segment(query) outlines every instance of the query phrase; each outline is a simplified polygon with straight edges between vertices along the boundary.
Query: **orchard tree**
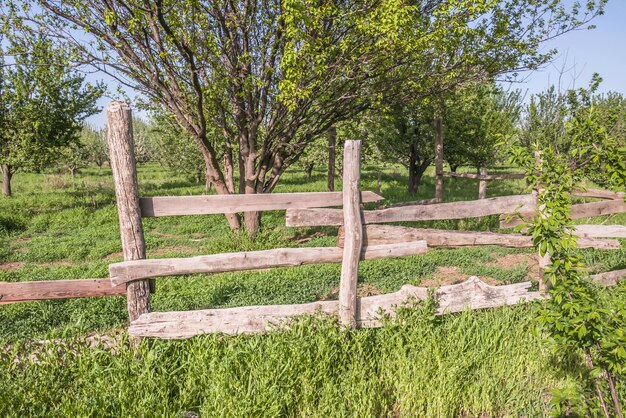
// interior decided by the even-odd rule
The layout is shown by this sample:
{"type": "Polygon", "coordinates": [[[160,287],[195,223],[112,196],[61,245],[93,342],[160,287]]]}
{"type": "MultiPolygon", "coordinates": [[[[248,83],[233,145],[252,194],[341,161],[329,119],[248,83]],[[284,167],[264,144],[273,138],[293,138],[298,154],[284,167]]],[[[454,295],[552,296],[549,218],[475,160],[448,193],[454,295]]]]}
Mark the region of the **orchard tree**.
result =
{"type": "MultiPolygon", "coordinates": [[[[228,194],[236,166],[239,171],[239,193],[271,193],[287,167],[294,163],[308,144],[331,127],[366,110],[383,93],[400,101],[407,97],[428,96],[433,86],[444,87],[464,81],[541,65],[550,59],[554,51],[540,52],[541,42],[582,26],[603,10],[605,0],[590,0],[582,7],[565,0],[538,3],[534,0],[476,1],[420,0],[412,3],[399,0],[350,0],[346,2],[299,0],[224,1],[220,0],[110,0],[38,0],[30,18],[63,37],[73,40],[92,63],[145,95],[157,107],[164,106],[202,154],[208,178],[220,194],[228,194]],[[75,37],[77,29],[90,35],[75,37]],[[209,137],[215,128],[220,137],[209,137]]],[[[245,224],[252,234],[259,228],[259,214],[245,213],[245,224]]],[[[228,219],[232,228],[240,227],[240,218],[232,214],[228,219]]],[[[22,1],[22,13],[28,14],[29,1],[22,1]]]]}
{"type": "Polygon", "coordinates": [[[153,160],[158,162],[172,169],[178,173],[183,173],[193,177],[195,183],[205,182],[205,189],[209,189],[211,184],[205,174],[205,165],[202,156],[197,150],[197,148],[186,132],[182,130],[176,122],[170,115],[163,112],[156,112],[151,115],[149,137],[153,160]]]}
{"type": "Polygon", "coordinates": [[[97,129],[88,124],[84,124],[80,136],[80,142],[85,150],[85,157],[87,162],[94,164],[100,169],[109,161],[108,147],[106,141],[104,129],[97,129]]]}
{"type": "Polygon", "coordinates": [[[70,173],[75,176],[79,168],[85,167],[90,164],[94,164],[100,169],[109,160],[108,153],[108,148],[104,134],[104,129],[98,130],[88,124],[84,124],[79,134],[78,140],[70,142],[67,146],[61,148],[58,160],[65,165],[70,173]]]}
{"type": "Polygon", "coordinates": [[[1,114],[0,123],[0,164],[3,176],[3,196],[10,196],[12,175],[19,169],[39,169],[59,158],[61,149],[78,140],[82,121],[97,111],[95,104],[103,91],[100,86],[93,86],[84,82],[84,76],[73,70],[68,59],[67,51],[54,45],[52,41],[43,36],[26,33],[13,33],[4,25],[6,36],[5,41],[6,49],[5,54],[12,57],[10,64],[6,59],[0,70],[2,82],[0,101],[1,114]]]}
{"type": "Polygon", "coordinates": [[[516,133],[521,111],[521,94],[519,90],[511,91],[505,91],[491,80],[486,82],[472,84],[455,91],[446,98],[443,111],[444,145],[444,157],[454,172],[458,166],[468,164],[478,169],[494,165],[501,158],[498,154],[497,144],[511,139],[516,133]]]}
{"type": "Polygon", "coordinates": [[[408,169],[408,192],[412,195],[416,194],[423,175],[434,159],[434,132],[433,127],[434,109],[430,100],[415,101],[410,105],[398,105],[391,107],[383,107],[369,113],[362,126],[362,135],[367,136],[375,149],[371,151],[374,155],[379,155],[382,160],[401,164],[408,169]]]}

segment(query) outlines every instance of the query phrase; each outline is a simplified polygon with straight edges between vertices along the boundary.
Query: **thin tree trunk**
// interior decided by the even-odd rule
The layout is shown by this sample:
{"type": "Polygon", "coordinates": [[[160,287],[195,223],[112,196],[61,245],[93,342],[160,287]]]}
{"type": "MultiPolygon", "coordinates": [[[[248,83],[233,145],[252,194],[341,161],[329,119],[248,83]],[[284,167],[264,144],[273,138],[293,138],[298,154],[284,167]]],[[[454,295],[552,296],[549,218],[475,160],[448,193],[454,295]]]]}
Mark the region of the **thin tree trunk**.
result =
{"type": "Polygon", "coordinates": [[[411,195],[416,195],[417,191],[418,179],[416,178],[418,169],[417,168],[418,164],[417,159],[417,152],[415,144],[410,144],[410,153],[409,166],[408,189],[408,193],[411,195]]]}
{"type": "Polygon", "coordinates": [[[435,202],[443,202],[443,158],[444,154],[443,149],[443,143],[442,118],[436,118],[434,122],[435,130],[435,202]]]}
{"type": "Polygon", "coordinates": [[[12,196],[11,182],[13,174],[10,166],[6,164],[2,164],[0,167],[0,171],[2,171],[2,195],[6,197],[12,196]]]}
{"type": "Polygon", "coordinates": [[[337,133],[335,127],[331,127],[328,131],[328,168],[327,183],[328,191],[334,191],[335,189],[334,185],[335,181],[335,171],[336,149],[336,139],[337,133]]]}
{"type": "Polygon", "coordinates": [[[314,168],[314,164],[308,164],[305,168],[306,177],[307,181],[310,181],[312,177],[312,173],[314,168]]]}
{"type": "Polygon", "coordinates": [[[232,155],[230,149],[224,156],[224,163],[225,179],[227,188],[231,194],[234,193],[234,172],[232,155]]]}

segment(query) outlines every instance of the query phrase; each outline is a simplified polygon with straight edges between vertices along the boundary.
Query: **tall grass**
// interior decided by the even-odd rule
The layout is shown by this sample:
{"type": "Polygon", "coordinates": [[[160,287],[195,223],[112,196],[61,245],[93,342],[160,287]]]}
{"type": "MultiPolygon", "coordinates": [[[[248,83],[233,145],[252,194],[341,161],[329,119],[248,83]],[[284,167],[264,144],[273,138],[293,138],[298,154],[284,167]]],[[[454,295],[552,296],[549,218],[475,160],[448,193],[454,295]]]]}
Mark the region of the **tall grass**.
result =
{"type": "Polygon", "coordinates": [[[103,347],[91,348],[77,340],[44,347],[19,345],[3,355],[0,364],[0,416],[131,416],[180,417],[185,410],[199,412],[201,417],[264,417],[287,416],[310,417],[428,417],[545,416],[551,388],[577,385],[572,378],[551,366],[551,355],[534,332],[528,306],[434,317],[428,306],[421,306],[402,311],[398,318],[379,330],[345,331],[333,319],[304,317],[282,330],[262,335],[232,337],[217,335],[204,336],[184,341],[144,341],[135,353],[124,340],[112,351],[103,347]]]}
{"type": "MultiPolygon", "coordinates": [[[[186,411],[200,412],[203,417],[275,416],[330,417],[358,416],[429,417],[543,416],[548,413],[551,389],[577,388],[584,369],[576,353],[571,353],[571,366],[566,370],[552,365],[553,354],[535,331],[530,306],[461,313],[434,319],[427,305],[408,310],[379,330],[344,331],[329,318],[303,318],[285,329],[265,335],[231,337],[212,334],[185,341],[144,341],[136,352],[131,350],[122,330],[126,323],[125,301],[122,296],[0,305],[0,416],[179,416],[186,411]],[[114,348],[90,347],[82,338],[89,333],[120,334],[122,339],[114,348]],[[33,340],[61,338],[50,345],[33,344],[33,340]]],[[[88,170],[76,178],[20,173],[15,178],[15,198],[0,200],[0,281],[41,280],[106,277],[108,263],[122,260],[110,170],[88,170]]],[[[160,278],[152,301],[154,310],[183,310],[244,305],[301,303],[336,297],[340,268],[338,263],[252,272],[160,278]]],[[[283,211],[264,213],[262,231],[255,242],[231,233],[222,215],[144,219],[149,258],[171,257],[294,246],[333,246],[337,228],[285,228],[283,211]]],[[[361,262],[358,282],[369,291],[392,292],[407,283],[418,285],[434,278],[442,268],[452,268],[460,278],[475,275],[500,283],[512,283],[527,279],[528,265],[497,263],[500,258],[531,251],[478,246],[474,248],[432,250],[419,256],[361,262]]],[[[181,195],[202,193],[202,186],[154,165],[139,167],[141,195],[181,195]]],[[[417,197],[405,193],[406,177],[392,169],[384,172],[382,193],[390,203],[431,198],[435,192],[431,176],[427,175],[417,197]]],[[[624,244],[621,251],[581,251],[593,272],[626,267],[624,244]]],[[[412,223],[406,225],[469,230],[498,230],[497,216],[478,219],[412,223]]],[[[286,175],[277,192],[325,190],[325,176],[319,171],[309,182],[298,172],[286,175]]],[[[446,200],[468,200],[477,198],[477,181],[446,178],[446,200]]],[[[490,184],[489,196],[525,192],[521,180],[490,184]]],[[[365,167],[362,189],[375,190],[377,172],[365,167]]],[[[626,224],[626,214],[601,218],[594,221],[626,224]]]]}

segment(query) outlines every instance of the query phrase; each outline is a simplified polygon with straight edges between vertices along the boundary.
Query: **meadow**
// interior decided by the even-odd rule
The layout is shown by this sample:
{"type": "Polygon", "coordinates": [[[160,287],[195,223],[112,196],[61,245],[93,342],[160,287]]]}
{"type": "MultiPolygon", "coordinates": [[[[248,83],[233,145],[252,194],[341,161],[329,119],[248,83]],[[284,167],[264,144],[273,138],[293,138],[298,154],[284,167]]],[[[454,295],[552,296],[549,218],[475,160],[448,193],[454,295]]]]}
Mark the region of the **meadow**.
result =
{"type": "MultiPolygon", "coordinates": [[[[568,352],[568,367],[557,366],[556,358],[565,354],[552,352],[533,319],[537,304],[434,317],[430,302],[414,305],[379,330],[344,331],[332,318],[302,318],[287,329],[256,336],[204,336],[182,341],[144,340],[136,351],[131,349],[124,332],[126,307],[122,296],[0,305],[0,387],[0,416],[179,416],[192,410],[204,416],[377,416],[428,417],[547,416],[554,391],[572,397],[589,381],[580,355],[568,352]],[[108,336],[106,345],[85,341],[85,336],[108,336]]],[[[108,277],[107,264],[122,260],[111,170],[88,168],[74,178],[61,174],[16,174],[13,199],[0,199],[0,281],[41,280],[108,277]]],[[[331,264],[260,271],[157,279],[157,292],[152,295],[152,309],[158,311],[269,304],[301,303],[337,297],[340,264],[331,264]]],[[[488,246],[456,249],[432,249],[426,255],[362,262],[359,271],[359,295],[393,292],[405,284],[436,286],[459,282],[473,274],[494,285],[535,279],[537,270],[532,251],[488,246]]],[[[338,228],[285,228],[283,211],[263,214],[263,228],[254,243],[243,235],[231,233],[222,215],[144,219],[148,258],[184,256],[282,247],[333,246],[338,228]]],[[[201,194],[203,189],[185,176],[155,165],[144,165],[138,171],[142,196],[201,194]]],[[[427,173],[416,197],[406,195],[406,177],[401,169],[389,168],[382,176],[383,205],[434,197],[432,171],[427,173]]],[[[626,268],[626,244],[623,239],[621,251],[580,250],[591,273],[626,268]]],[[[275,191],[325,191],[325,174],[317,171],[309,181],[302,172],[288,173],[275,191]]],[[[477,219],[412,223],[404,225],[466,230],[498,230],[498,220],[496,216],[477,219]]],[[[445,179],[445,201],[476,199],[477,180],[445,179]]],[[[526,192],[523,180],[490,183],[488,197],[526,192]]],[[[364,167],[362,190],[376,190],[376,168],[364,167]]],[[[626,213],[579,222],[626,224],[626,213]]],[[[607,304],[617,293],[606,291],[607,304]]],[[[621,398],[626,400],[626,388],[619,387],[621,398]]]]}

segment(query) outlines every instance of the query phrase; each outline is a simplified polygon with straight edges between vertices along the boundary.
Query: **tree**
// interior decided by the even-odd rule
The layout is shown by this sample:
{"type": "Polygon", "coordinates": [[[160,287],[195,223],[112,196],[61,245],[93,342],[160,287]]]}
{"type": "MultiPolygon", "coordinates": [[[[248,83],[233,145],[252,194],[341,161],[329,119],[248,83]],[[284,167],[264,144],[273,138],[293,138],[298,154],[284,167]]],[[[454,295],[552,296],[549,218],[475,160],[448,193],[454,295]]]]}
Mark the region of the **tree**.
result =
{"type": "Polygon", "coordinates": [[[149,137],[153,155],[153,159],[173,169],[177,172],[185,173],[193,177],[197,184],[204,179],[205,183],[205,188],[208,190],[211,184],[205,174],[205,169],[204,160],[191,139],[187,136],[186,132],[182,131],[173,118],[163,112],[154,112],[150,124],[149,137]]]}
{"type": "Polygon", "coordinates": [[[45,37],[24,32],[19,34],[11,32],[4,26],[6,37],[6,54],[12,57],[12,63],[5,62],[0,68],[0,77],[2,84],[0,91],[0,164],[3,177],[2,192],[4,196],[12,196],[11,183],[13,174],[19,169],[39,169],[59,158],[61,149],[77,141],[83,120],[97,111],[95,104],[103,91],[101,87],[84,83],[84,77],[71,68],[67,55],[67,51],[55,46],[51,40],[45,37]]]}
{"type": "MultiPolygon", "coordinates": [[[[599,147],[597,138],[609,138],[602,141],[606,142],[610,139],[618,149],[626,149],[626,101],[621,94],[611,93],[604,95],[596,94],[602,80],[598,74],[594,74],[587,88],[570,89],[563,92],[557,91],[553,85],[545,92],[532,96],[529,105],[524,109],[520,133],[520,144],[528,149],[551,147],[560,156],[568,155],[584,141],[592,143],[599,147]]],[[[606,171],[606,166],[626,164],[624,161],[585,161],[585,176],[600,185],[609,187],[613,184],[612,173],[606,171]]],[[[579,164],[572,160],[572,170],[579,164]]],[[[604,158],[610,158],[610,153],[604,158]]]]}
{"type": "Polygon", "coordinates": [[[99,130],[85,123],[81,132],[80,141],[85,150],[87,162],[94,164],[100,169],[103,165],[109,161],[108,147],[106,141],[103,128],[99,130]]]}
{"type": "Polygon", "coordinates": [[[365,128],[369,133],[379,154],[384,161],[392,161],[404,165],[408,170],[408,192],[413,195],[417,194],[419,184],[424,173],[431,164],[434,158],[434,133],[433,129],[434,109],[431,101],[427,100],[415,101],[410,105],[398,105],[372,113],[372,118],[365,128]]]}
{"type": "Polygon", "coordinates": [[[470,164],[477,169],[493,166],[498,160],[498,149],[497,144],[509,139],[516,133],[521,109],[521,94],[519,90],[506,92],[493,81],[489,81],[473,84],[453,92],[446,98],[443,112],[444,142],[444,156],[453,171],[460,165],[470,164]]]}
{"type": "MultiPolygon", "coordinates": [[[[202,153],[208,178],[220,194],[229,194],[236,166],[239,171],[239,193],[271,193],[285,170],[297,160],[308,144],[338,122],[348,120],[368,108],[381,93],[398,99],[429,94],[434,87],[445,88],[463,81],[540,65],[550,59],[552,52],[539,53],[540,42],[581,26],[603,10],[605,0],[589,0],[584,7],[567,7],[565,0],[539,4],[534,0],[512,0],[504,2],[424,0],[410,3],[393,0],[352,0],[345,2],[298,0],[219,1],[175,0],[81,1],[37,0],[47,14],[34,13],[30,18],[77,42],[86,59],[146,95],[156,107],[165,106],[202,153]],[[68,24],[85,31],[93,38],[81,43],[67,31],[68,24]],[[214,127],[221,136],[208,137],[214,127]]],[[[259,214],[245,213],[246,226],[252,234],[259,228],[259,214]]],[[[236,229],[240,224],[238,217],[229,216],[230,226],[236,229]]]]}
{"type": "Polygon", "coordinates": [[[104,134],[104,130],[97,130],[88,124],[83,124],[82,128],[77,141],[72,141],[66,146],[60,149],[58,160],[64,164],[72,175],[75,176],[79,168],[85,167],[91,164],[95,164],[99,169],[109,160],[108,153],[108,148],[104,134]]]}

